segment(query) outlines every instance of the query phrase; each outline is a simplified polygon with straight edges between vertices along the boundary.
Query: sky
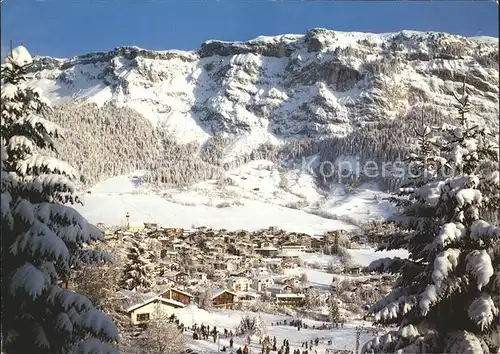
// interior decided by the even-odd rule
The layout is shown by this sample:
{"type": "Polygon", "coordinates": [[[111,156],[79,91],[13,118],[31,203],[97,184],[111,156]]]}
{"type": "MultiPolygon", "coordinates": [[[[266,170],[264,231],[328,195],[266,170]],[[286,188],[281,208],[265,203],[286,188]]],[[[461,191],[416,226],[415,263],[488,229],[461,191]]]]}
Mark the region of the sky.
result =
{"type": "Polygon", "coordinates": [[[13,0],[3,0],[1,7],[1,33],[2,57],[7,53],[11,39],[14,46],[23,44],[34,54],[63,58],[95,51],[109,51],[119,46],[133,45],[148,49],[164,50],[169,49],[196,50],[206,40],[212,39],[244,41],[262,35],[277,35],[286,33],[301,34],[312,28],[325,28],[341,31],[355,31],[380,33],[404,30],[441,31],[468,36],[484,35],[498,37],[498,3],[490,0],[461,1],[453,0],[431,1],[361,1],[221,0],[13,0]]]}

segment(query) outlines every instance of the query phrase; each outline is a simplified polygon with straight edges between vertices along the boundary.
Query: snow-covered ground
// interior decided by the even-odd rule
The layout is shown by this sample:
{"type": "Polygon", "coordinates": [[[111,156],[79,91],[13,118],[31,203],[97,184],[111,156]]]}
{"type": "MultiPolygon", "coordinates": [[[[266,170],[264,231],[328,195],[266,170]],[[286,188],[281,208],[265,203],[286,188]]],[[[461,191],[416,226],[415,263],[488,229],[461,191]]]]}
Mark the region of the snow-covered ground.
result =
{"type": "Polygon", "coordinates": [[[272,162],[261,160],[251,162],[228,172],[227,175],[232,181],[231,185],[219,186],[215,180],[204,181],[186,188],[154,188],[143,182],[143,172],[112,178],[92,187],[90,193],[83,196],[85,206],[76,208],[93,223],[102,222],[106,224],[123,224],[128,211],[133,221],[156,222],[164,226],[190,228],[194,226],[207,226],[215,228],[255,230],[275,226],[288,231],[303,232],[313,235],[336,229],[352,230],[356,227],[350,223],[333,217],[325,218],[312,214],[311,210],[327,212],[338,216],[347,215],[358,222],[384,217],[392,211],[381,199],[385,194],[379,191],[376,185],[364,186],[358,190],[346,195],[340,186],[326,196],[317,190],[312,176],[300,170],[280,170],[272,162]],[[342,208],[341,203],[347,203],[349,208],[342,208]]]}
{"type": "MultiPolygon", "coordinates": [[[[302,328],[299,332],[296,327],[285,325],[277,326],[276,322],[290,321],[294,317],[266,314],[262,313],[261,317],[266,326],[267,332],[271,339],[276,336],[278,349],[285,338],[289,340],[291,352],[295,349],[305,350],[302,346],[303,342],[313,340],[317,338],[320,340],[319,345],[309,352],[324,353],[327,348],[344,349],[355,350],[356,334],[355,327],[363,323],[357,321],[346,324],[344,328],[340,328],[329,330],[311,329],[313,325],[320,326],[324,323],[311,320],[302,320],[310,327],[307,329],[302,328]],[[332,345],[327,344],[328,340],[332,340],[332,345]]],[[[214,310],[210,312],[205,311],[194,306],[190,306],[181,310],[178,316],[181,322],[188,326],[194,324],[201,325],[202,323],[211,327],[215,326],[220,330],[226,329],[233,330],[237,327],[244,313],[240,311],[224,310],[214,310]]],[[[217,353],[219,343],[213,343],[213,340],[192,340],[191,332],[186,331],[186,339],[188,346],[200,353],[217,353]]],[[[234,353],[240,347],[244,346],[246,338],[242,337],[234,337],[234,353]]],[[[372,331],[361,333],[360,342],[361,344],[372,338],[372,331]]],[[[257,340],[253,340],[249,348],[254,353],[260,353],[260,347],[257,340]]],[[[220,343],[220,348],[225,345],[229,350],[229,338],[221,336],[220,343]]],[[[257,316],[257,313],[248,313],[250,317],[257,316]]],[[[364,323],[369,327],[369,323],[364,323]]]]}

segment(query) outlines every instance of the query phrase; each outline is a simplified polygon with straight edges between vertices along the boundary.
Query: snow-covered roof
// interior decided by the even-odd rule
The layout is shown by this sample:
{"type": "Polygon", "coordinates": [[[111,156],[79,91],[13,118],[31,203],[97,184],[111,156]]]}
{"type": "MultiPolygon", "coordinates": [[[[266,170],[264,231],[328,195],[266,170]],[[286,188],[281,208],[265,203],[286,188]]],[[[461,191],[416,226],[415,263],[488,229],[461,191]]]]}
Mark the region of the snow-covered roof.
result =
{"type": "Polygon", "coordinates": [[[254,249],[257,251],[257,250],[262,251],[278,251],[278,248],[277,248],[270,246],[266,246],[258,248],[254,249]]]}
{"type": "Polygon", "coordinates": [[[235,296],[238,296],[237,293],[224,289],[216,289],[214,295],[212,296],[212,300],[224,293],[226,292],[235,296]]]}
{"type": "Polygon", "coordinates": [[[147,305],[153,302],[158,301],[168,305],[172,305],[176,307],[185,307],[186,305],[182,303],[177,301],[156,296],[156,297],[151,298],[143,302],[130,307],[125,311],[130,312],[147,305]]]}
{"type": "Polygon", "coordinates": [[[183,291],[176,288],[169,288],[165,290],[160,294],[162,295],[167,292],[171,290],[172,291],[174,291],[182,294],[191,298],[195,297],[191,294],[183,291]]]}
{"type": "Polygon", "coordinates": [[[247,282],[251,281],[247,278],[245,277],[235,276],[230,279],[234,282],[241,281],[247,282]]]}

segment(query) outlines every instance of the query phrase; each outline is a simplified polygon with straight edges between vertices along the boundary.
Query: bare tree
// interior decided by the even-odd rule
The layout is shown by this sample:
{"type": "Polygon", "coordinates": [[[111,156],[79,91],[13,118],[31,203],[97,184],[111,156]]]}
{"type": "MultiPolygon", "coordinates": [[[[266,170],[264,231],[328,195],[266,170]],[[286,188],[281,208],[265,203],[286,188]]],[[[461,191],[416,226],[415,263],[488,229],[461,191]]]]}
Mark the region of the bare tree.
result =
{"type": "Polygon", "coordinates": [[[159,315],[153,317],[148,323],[146,328],[140,336],[136,339],[135,345],[139,347],[142,354],[179,354],[183,352],[185,347],[185,343],[181,331],[176,324],[172,322],[167,316],[158,314],[159,315]]]}
{"type": "Polygon", "coordinates": [[[213,307],[212,306],[212,299],[215,293],[215,292],[213,288],[209,287],[203,292],[199,294],[198,304],[199,308],[206,309],[204,310],[208,310],[213,307]]]}

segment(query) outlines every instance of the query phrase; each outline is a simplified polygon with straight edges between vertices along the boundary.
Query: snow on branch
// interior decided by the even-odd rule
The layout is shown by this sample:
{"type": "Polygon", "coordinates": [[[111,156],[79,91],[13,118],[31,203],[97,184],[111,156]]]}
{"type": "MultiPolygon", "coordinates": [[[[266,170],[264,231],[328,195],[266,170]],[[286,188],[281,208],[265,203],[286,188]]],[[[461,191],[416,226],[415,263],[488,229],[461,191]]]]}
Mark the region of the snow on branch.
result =
{"type": "Polygon", "coordinates": [[[69,317],[65,312],[62,312],[57,315],[56,320],[55,327],[60,331],[68,333],[68,334],[72,333],[74,327],[69,317]]]}
{"type": "Polygon", "coordinates": [[[121,352],[115,348],[108,344],[104,343],[99,340],[94,338],[90,338],[76,343],[68,352],[68,354],[92,354],[96,353],[107,354],[118,354],[121,352]]]}
{"type": "Polygon", "coordinates": [[[484,342],[473,333],[465,331],[459,331],[449,336],[448,340],[448,345],[445,349],[445,352],[450,353],[473,354],[489,354],[488,346],[485,346],[484,342]]]}
{"type": "Polygon", "coordinates": [[[434,241],[434,245],[436,245],[441,248],[445,247],[447,245],[452,242],[456,241],[462,237],[465,227],[460,223],[448,223],[443,225],[441,231],[434,241]]]}
{"type": "Polygon", "coordinates": [[[104,234],[100,229],[86,221],[84,217],[76,210],[68,206],[58,204],[46,203],[41,203],[36,205],[36,215],[39,220],[47,224],[49,221],[56,222],[61,225],[74,225],[82,231],[77,235],[81,235],[81,242],[88,243],[99,240],[103,240],[104,234]]]}
{"type": "Polygon", "coordinates": [[[35,220],[27,231],[16,239],[9,249],[12,254],[16,255],[22,252],[34,256],[42,257],[46,259],[55,260],[67,258],[69,256],[69,252],[64,241],[60,238],[45,224],[37,220],[35,220]]]}
{"type": "Polygon", "coordinates": [[[82,329],[86,329],[90,332],[105,336],[112,340],[118,340],[118,331],[115,325],[107,315],[100,311],[94,308],[90,308],[90,309],[80,314],[74,324],[82,329]]]}
{"type": "Polygon", "coordinates": [[[68,164],[56,158],[48,156],[34,155],[26,159],[19,161],[17,164],[17,170],[21,175],[25,176],[29,174],[61,174],[66,176],[69,178],[76,180],[79,178],[78,172],[72,167],[68,164]]]}
{"type": "Polygon", "coordinates": [[[2,227],[4,227],[8,226],[10,230],[12,230],[13,222],[13,216],[12,216],[10,203],[12,202],[12,198],[9,192],[5,191],[7,192],[2,193],[0,198],[1,204],[1,217],[3,222],[2,227]]]}
{"type": "Polygon", "coordinates": [[[9,288],[9,292],[11,296],[17,296],[20,292],[26,294],[34,299],[40,296],[46,287],[50,282],[48,275],[41,271],[32,264],[27,262],[22,266],[17,269],[13,274],[10,280],[9,288]]]}
{"type": "Polygon", "coordinates": [[[456,194],[456,198],[458,203],[458,206],[463,206],[467,204],[480,203],[482,200],[482,195],[480,191],[476,189],[468,188],[466,189],[462,189],[456,194]]]}
{"type": "Polygon", "coordinates": [[[479,292],[484,286],[488,284],[490,279],[494,272],[490,256],[485,250],[475,250],[466,255],[466,271],[472,274],[476,280],[479,292]]]}
{"type": "Polygon", "coordinates": [[[422,316],[426,316],[432,304],[436,303],[438,299],[438,294],[439,290],[437,286],[434,284],[428,284],[425,290],[420,296],[420,300],[419,304],[421,311],[422,316]]]}
{"type": "Polygon", "coordinates": [[[13,215],[18,217],[21,221],[27,224],[33,224],[34,220],[35,220],[34,207],[32,203],[28,200],[23,198],[19,198],[16,202],[12,211],[13,215]]]}
{"type": "Polygon", "coordinates": [[[500,235],[500,227],[490,225],[489,223],[485,221],[480,219],[473,222],[471,228],[470,237],[474,239],[497,239],[500,235]]]}
{"type": "Polygon", "coordinates": [[[5,100],[13,101],[15,99],[17,94],[18,94],[19,90],[18,86],[11,83],[7,83],[1,87],[0,97],[5,100]]]}
{"type": "Polygon", "coordinates": [[[31,139],[23,135],[16,135],[14,136],[13,136],[9,139],[7,147],[8,147],[9,151],[20,151],[26,154],[31,154],[34,150],[34,145],[31,139]]]}
{"type": "Polygon", "coordinates": [[[449,272],[457,266],[458,262],[458,258],[460,255],[460,249],[448,249],[438,254],[434,261],[434,270],[432,274],[432,278],[434,282],[438,287],[441,286],[442,281],[448,277],[449,272]]]}
{"type": "Polygon", "coordinates": [[[480,297],[473,300],[468,309],[468,314],[470,319],[475,322],[482,331],[489,327],[494,320],[495,316],[498,316],[499,310],[495,306],[493,300],[490,295],[483,293],[480,297]]]}
{"type": "Polygon", "coordinates": [[[76,202],[80,202],[75,186],[71,180],[64,176],[56,174],[50,174],[48,175],[40,175],[32,178],[32,179],[25,182],[21,185],[21,189],[24,193],[40,195],[43,201],[50,202],[58,202],[65,204],[69,202],[73,203],[76,202]]]}
{"type": "Polygon", "coordinates": [[[7,56],[5,59],[6,64],[10,64],[11,66],[20,67],[24,67],[24,66],[32,64],[33,60],[29,52],[25,47],[21,45],[11,50],[11,51],[7,56]]]}
{"type": "Polygon", "coordinates": [[[49,288],[49,294],[47,298],[48,303],[52,304],[54,306],[57,304],[61,306],[67,312],[70,308],[74,308],[77,311],[82,311],[87,310],[93,307],[93,306],[90,300],[84,296],[66,289],[63,289],[54,285],[49,288]]]}

